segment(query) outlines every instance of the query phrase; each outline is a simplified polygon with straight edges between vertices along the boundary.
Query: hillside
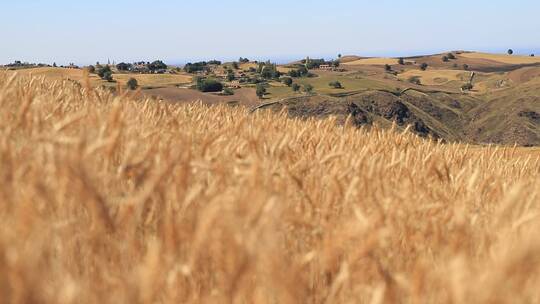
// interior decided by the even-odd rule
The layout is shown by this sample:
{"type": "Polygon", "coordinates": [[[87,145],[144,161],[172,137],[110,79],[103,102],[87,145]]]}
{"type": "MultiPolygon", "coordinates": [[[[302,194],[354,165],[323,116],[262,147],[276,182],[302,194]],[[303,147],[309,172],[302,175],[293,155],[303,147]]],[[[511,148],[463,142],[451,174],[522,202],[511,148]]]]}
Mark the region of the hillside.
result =
{"type": "Polygon", "coordinates": [[[289,72],[305,67],[301,61],[282,66],[250,61],[235,65],[231,63],[216,64],[200,63],[204,68],[191,74],[172,66],[161,74],[143,74],[115,71],[113,82],[106,82],[94,74],[87,75],[83,70],[55,68],[38,68],[15,71],[22,75],[42,76],[57,81],[70,80],[86,86],[103,87],[113,90],[122,89],[129,78],[137,78],[141,92],[140,96],[175,102],[240,105],[252,108],[267,103],[279,103],[274,109],[281,109],[285,106],[293,116],[323,118],[332,115],[339,117],[338,121],[344,121],[347,116],[354,114],[357,126],[370,128],[375,124],[390,126],[396,121],[401,129],[413,124],[412,130],[423,136],[429,136],[449,142],[530,146],[540,146],[540,57],[460,51],[444,53],[400,58],[388,58],[345,56],[339,58],[339,67],[334,67],[336,61],[321,60],[327,68],[313,67],[303,75],[289,76],[289,72]],[[197,78],[218,80],[228,91],[214,92],[203,92],[193,89],[197,78]],[[256,88],[260,85],[264,86],[265,92],[260,98],[256,94],[256,88]],[[262,76],[264,68],[275,69],[272,73],[262,76]],[[292,82],[288,86],[282,81],[289,77],[292,82]],[[472,78],[471,88],[465,87],[472,78]],[[232,74],[232,80],[228,79],[228,74],[232,74]],[[339,86],[330,85],[337,82],[339,86]]]}
{"type": "MultiPolygon", "coordinates": [[[[55,81],[0,74],[0,222],[0,298],[9,303],[231,303],[536,303],[540,295],[540,216],[540,153],[539,149],[483,147],[436,143],[395,128],[355,129],[353,121],[339,127],[334,119],[295,119],[268,110],[250,114],[246,108],[132,99],[132,94],[76,85],[68,81],[55,81]]],[[[380,116],[404,113],[398,101],[413,110],[413,101],[388,94],[373,96],[369,92],[356,98],[349,110],[357,115],[375,99],[379,100],[369,108],[380,116]]],[[[419,108],[401,119],[423,119],[419,108]]],[[[451,104],[447,96],[436,96],[440,107],[447,102],[451,104]]]]}

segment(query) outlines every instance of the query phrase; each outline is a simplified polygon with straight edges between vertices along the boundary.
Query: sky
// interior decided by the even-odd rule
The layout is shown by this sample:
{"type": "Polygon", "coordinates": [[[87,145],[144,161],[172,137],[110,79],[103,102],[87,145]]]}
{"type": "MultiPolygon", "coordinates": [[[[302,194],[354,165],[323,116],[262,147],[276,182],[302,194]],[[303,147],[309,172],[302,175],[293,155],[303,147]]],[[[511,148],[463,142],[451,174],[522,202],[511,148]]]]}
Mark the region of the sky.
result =
{"type": "Polygon", "coordinates": [[[213,59],[232,60],[241,56],[259,60],[270,59],[279,63],[308,56],[313,57],[335,58],[338,53],[368,56],[398,56],[417,55],[454,50],[470,50],[503,52],[510,48],[519,53],[527,54],[540,51],[540,0],[407,0],[271,0],[154,0],[150,1],[128,0],[0,0],[0,64],[20,61],[66,64],[72,62],[79,64],[113,61],[162,60],[169,64],[180,64],[192,61],[213,59]]]}

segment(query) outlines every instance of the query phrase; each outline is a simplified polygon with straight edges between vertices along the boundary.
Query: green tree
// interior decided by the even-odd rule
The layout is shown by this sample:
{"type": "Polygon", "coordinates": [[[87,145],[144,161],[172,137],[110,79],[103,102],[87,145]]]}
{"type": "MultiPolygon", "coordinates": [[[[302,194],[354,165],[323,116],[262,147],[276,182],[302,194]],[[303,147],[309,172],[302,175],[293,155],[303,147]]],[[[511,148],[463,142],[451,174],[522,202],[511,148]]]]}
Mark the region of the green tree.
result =
{"type": "Polygon", "coordinates": [[[219,92],[223,90],[223,84],[220,82],[214,79],[207,79],[199,78],[198,77],[196,86],[199,91],[204,92],[219,92]]]}
{"type": "Polygon", "coordinates": [[[284,77],[286,78],[282,78],[284,79],[282,80],[284,84],[290,87],[293,83],[293,79],[289,77],[284,77]]]}
{"type": "Polygon", "coordinates": [[[103,76],[102,79],[108,81],[108,82],[112,82],[113,80],[113,75],[111,71],[106,71],[103,76]]]}
{"type": "Polygon", "coordinates": [[[126,83],[128,89],[132,90],[136,90],[138,87],[138,82],[135,78],[131,78],[127,81],[127,85],[126,83]]]}
{"type": "Polygon", "coordinates": [[[229,70],[227,74],[227,79],[228,81],[232,81],[235,80],[236,77],[235,76],[234,72],[231,70],[229,70]]]}
{"type": "Polygon", "coordinates": [[[106,65],[107,66],[102,66],[98,69],[97,74],[99,77],[106,80],[106,75],[111,74],[112,76],[112,72],[110,66],[106,65]]]}
{"type": "Polygon", "coordinates": [[[262,83],[258,83],[256,87],[256,95],[261,99],[263,98],[266,93],[266,88],[264,84],[262,83]]]}
{"type": "Polygon", "coordinates": [[[511,49],[510,49],[506,52],[510,55],[511,55],[515,52],[511,49]]]}

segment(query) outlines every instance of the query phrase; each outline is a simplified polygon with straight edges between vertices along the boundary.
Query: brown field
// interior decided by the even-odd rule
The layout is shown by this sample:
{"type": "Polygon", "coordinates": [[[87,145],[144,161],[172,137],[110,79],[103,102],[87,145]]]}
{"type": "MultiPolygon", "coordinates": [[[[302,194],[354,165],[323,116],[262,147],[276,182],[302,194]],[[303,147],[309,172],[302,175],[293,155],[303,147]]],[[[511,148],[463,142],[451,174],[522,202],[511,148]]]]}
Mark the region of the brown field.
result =
{"type": "Polygon", "coordinates": [[[409,70],[405,72],[398,75],[398,78],[402,80],[407,80],[410,78],[415,76],[420,78],[422,85],[442,85],[447,83],[451,81],[468,81],[470,73],[465,71],[459,70],[435,70],[431,69],[426,71],[418,70],[409,70]]]}
{"type": "Polygon", "coordinates": [[[392,65],[398,64],[398,59],[390,58],[364,58],[366,59],[361,59],[342,63],[345,65],[383,65],[387,64],[392,65]]]}
{"type": "MultiPolygon", "coordinates": [[[[124,74],[114,73],[113,77],[120,85],[124,85],[131,78],[136,78],[140,86],[147,87],[155,87],[177,85],[189,83],[192,81],[192,76],[181,74],[124,74]]],[[[85,71],[81,69],[54,68],[45,67],[41,68],[26,69],[15,71],[10,71],[7,73],[16,73],[22,75],[41,77],[54,80],[64,80],[68,79],[80,82],[83,82],[85,78],[85,71]]],[[[108,83],[102,80],[96,74],[90,74],[88,79],[92,85],[106,85],[115,86],[117,83],[108,83]]]]}
{"type": "Polygon", "coordinates": [[[507,64],[531,64],[540,63],[540,57],[534,57],[514,55],[500,54],[493,54],[485,53],[472,52],[468,53],[463,53],[458,56],[473,59],[484,59],[507,64]]]}
{"type": "Polygon", "coordinates": [[[402,131],[337,126],[334,120],[290,119],[283,115],[265,111],[249,114],[245,108],[133,100],[127,95],[35,79],[15,78],[0,73],[0,297],[4,303],[383,303],[540,303],[540,175],[539,151],[499,147],[472,148],[431,142],[402,131]]]}
{"type": "Polygon", "coordinates": [[[251,88],[243,88],[234,90],[235,95],[227,96],[222,96],[217,94],[200,92],[196,90],[184,88],[159,88],[157,89],[150,89],[142,91],[145,96],[150,96],[164,99],[168,101],[179,102],[196,102],[201,101],[202,103],[209,104],[228,103],[237,101],[240,104],[249,106],[259,104],[260,102],[259,98],[256,96],[255,89],[251,88]]]}

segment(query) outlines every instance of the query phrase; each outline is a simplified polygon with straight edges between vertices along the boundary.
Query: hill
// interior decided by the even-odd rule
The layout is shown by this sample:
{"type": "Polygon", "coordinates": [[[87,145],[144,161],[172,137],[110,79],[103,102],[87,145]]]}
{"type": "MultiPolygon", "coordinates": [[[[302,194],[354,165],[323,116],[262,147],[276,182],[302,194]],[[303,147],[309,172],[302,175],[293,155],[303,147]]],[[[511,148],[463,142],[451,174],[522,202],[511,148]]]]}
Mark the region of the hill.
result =
{"type": "MultiPolygon", "coordinates": [[[[339,127],[333,119],[296,119],[269,111],[250,114],[246,108],[133,99],[130,93],[114,94],[105,89],[80,86],[68,81],[54,82],[0,74],[0,222],[0,298],[9,303],[347,303],[357,302],[384,303],[408,302],[465,303],[533,303],[538,299],[540,280],[540,190],[539,149],[480,147],[437,143],[394,128],[365,130],[352,127],[353,121],[339,127]]],[[[387,93],[382,96],[363,95],[363,108],[376,97],[380,104],[372,104],[373,112],[403,115],[396,96],[387,93]]]]}
{"type": "Polygon", "coordinates": [[[262,69],[258,72],[254,68],[264,63],[249,62],[240,64],[236,70],[232,63],[206,65],[204,69],[190,75],[175,68],[168,69],[165,74],[140,74],[115,72],[113,76],[116,82],[105,82],[93,74],[86,77],[83,70],[52,68],[40,68],[20,70],[20,74],[41,76],[56,80],[68,79],[83,84],[88,81],[90,85],[111,88],[124,87],[127,80],[132,77],[137,79],[144,96],[176,102],[194,102],[201,101],[206,104],[217,104],[222,103],[254,107],[269,102],[282,104],[273,108],[287,107],[290,113],[304,117],[325,117],[335,114],[343,119],[351,114],[351,105],[357,114],[367,119],[358,119],[357,126],[370,127],[378,123],[388,126],[395,122],[402,128],[413,122],[418,127],[412,129],[422,136],[431,136],[449,142],[534,146],[540,146],[540,85],[540,59],[533,57],[460,51],[453,51],[439,54],[405,57],[402,62],[395,58],[371,58],[352,56],[341,57],[339,67],[333,67],[334,61],[321,61],[326,67],[321,69],[315,65],[304,75],[287,74],[292,70],[303,68],[301,61],[283,66],[268,66],[276,71],[262,75],[262,69]],[[220,81],[227,90],[222,92],[206,93],[193,89],[195,77],[209,78],[220,81]],[[259,98],[256,94],[256,86],[265,86],[265,94],[259,98]],[[282,81],[291,75],[293,84],[287,85],[282,81]]]}

